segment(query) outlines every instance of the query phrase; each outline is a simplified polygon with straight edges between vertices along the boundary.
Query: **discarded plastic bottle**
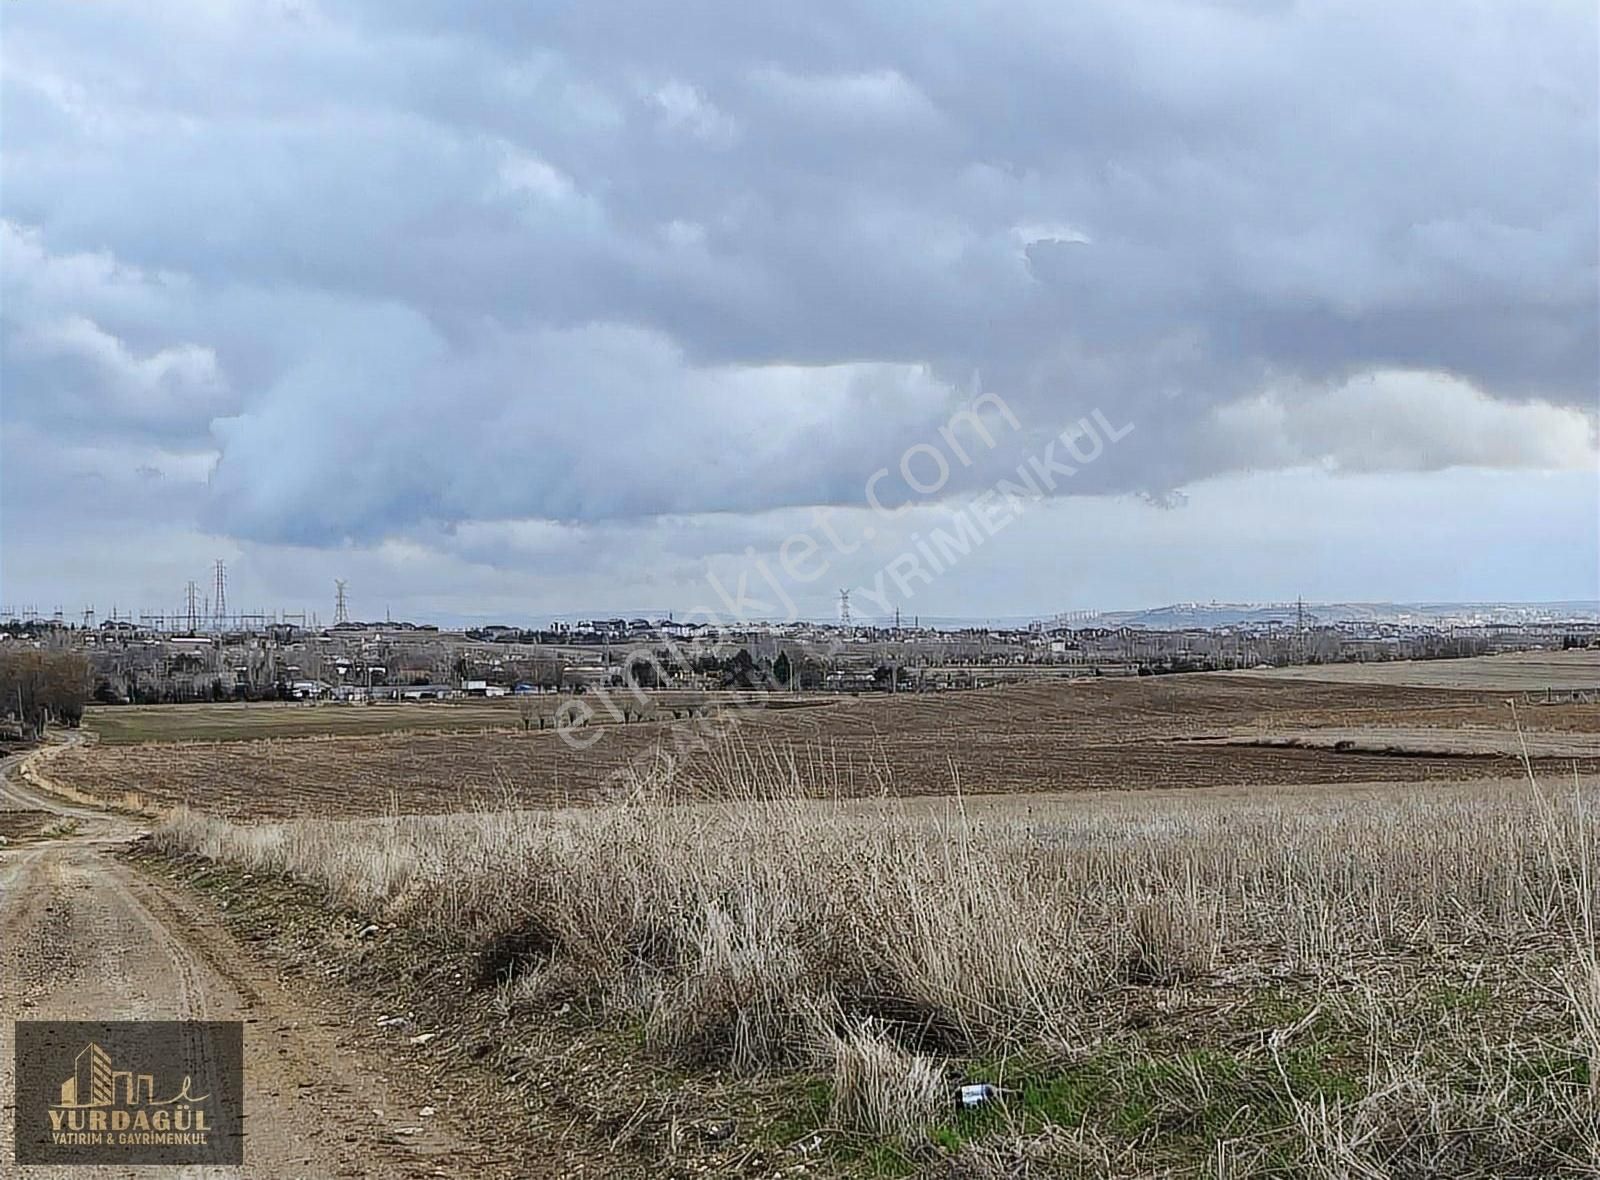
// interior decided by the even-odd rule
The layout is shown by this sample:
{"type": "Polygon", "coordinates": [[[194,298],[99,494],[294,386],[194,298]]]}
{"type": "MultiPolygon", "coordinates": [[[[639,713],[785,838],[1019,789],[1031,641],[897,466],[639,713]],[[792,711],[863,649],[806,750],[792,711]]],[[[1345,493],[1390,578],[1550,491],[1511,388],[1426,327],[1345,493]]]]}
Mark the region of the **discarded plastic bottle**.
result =
{"type": "Polygon", "coordinates": [[[970,1108],[982,1105],[993,1100],[998,1095],[995,1087],[986,1083],[961,1085],[959,1095],[962,1106],[970,1108]]]}

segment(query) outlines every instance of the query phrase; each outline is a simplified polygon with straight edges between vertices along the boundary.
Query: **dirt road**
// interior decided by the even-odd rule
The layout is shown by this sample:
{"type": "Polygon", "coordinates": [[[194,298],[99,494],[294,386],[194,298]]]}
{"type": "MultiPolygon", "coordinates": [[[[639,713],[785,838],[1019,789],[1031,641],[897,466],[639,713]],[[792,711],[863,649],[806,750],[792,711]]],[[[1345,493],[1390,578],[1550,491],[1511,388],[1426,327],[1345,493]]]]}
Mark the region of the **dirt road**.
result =
{"type": "Polygon", "coordinates": [[[0,761],[0,810],[26,809],[53,813],[58,834],[30,841],[14,840],[0,851],[0,1021],[6,1037],[0,1048],[0,1175],[60,1175],[69,1180],[114,1176],[235,1176],[256,1178],[485,1176],[476,1150],[457,1140],[439,1115],[422,1116],[414,1097],[403,1096],[369,1057],[356,1054],[349,1026],[286,987],[189,898],[118,860],[116,851],[139,833],[135,821],[56,801],[28,787],[16,772],[22,755],[0,761]],[[201,1019],[245,1022],[246,1164],[241,1168],[69,1168],[16,1170],[12,1142],[13,1096],[12,1021],[47,1019],[201,1019]]]}

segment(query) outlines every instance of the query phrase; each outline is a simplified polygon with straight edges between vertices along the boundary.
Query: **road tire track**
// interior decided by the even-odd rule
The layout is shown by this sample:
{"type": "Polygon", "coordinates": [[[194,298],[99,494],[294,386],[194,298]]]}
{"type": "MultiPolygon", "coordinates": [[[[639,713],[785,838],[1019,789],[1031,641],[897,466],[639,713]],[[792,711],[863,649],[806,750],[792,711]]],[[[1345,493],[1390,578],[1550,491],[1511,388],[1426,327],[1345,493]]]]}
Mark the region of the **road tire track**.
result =
{"type": "MultiPolygon", "coordinates": [[[[490,1172],[477,1164],[484,1154],[459,1139],[442,1117],[421,1118],[406,1085],[354,1049],[346,1025],[299,991],[291,992],[268,967],[254,960],[202,906],[159,877],[139,873],[117,856],[141,832],[135,819],[56,801],[20,779],[21,755],[0,760],[0,808],[42,809],[78,821],[76,828],[55,837],[15,842],[0,849],[0,1022],[36,1019],[232,1019],[245,1023],[246,1163],[243,1167],[171,1169],[165,1175],[305,1180],[340,1177],[427,1177],[490,1172]]],[[[9,1048],[0,1052],[0,1175],[13,1175],[13,1065],[9,1048]]],[[[82,1180],[143,1174],[117,1168],[77,1167],[30,1170],[30,1175],[82,1180]]]]}

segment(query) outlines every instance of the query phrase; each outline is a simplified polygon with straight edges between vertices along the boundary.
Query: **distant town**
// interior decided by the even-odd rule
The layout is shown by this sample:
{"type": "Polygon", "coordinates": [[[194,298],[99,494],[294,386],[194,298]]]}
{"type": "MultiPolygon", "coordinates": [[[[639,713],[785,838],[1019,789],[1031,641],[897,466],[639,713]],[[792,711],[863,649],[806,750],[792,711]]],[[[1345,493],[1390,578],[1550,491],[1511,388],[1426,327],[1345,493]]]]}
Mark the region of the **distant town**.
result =
{"type": "MultiPolygon", "coordinates": [[[[715,692],[728,689],[828,693],[948,691],[1047,678],[1124,677],[1326,663],[1454,658],[1510,651],[1600,646],[1600,609],[1593,603],[1482,604],[1182,604],[1142,611],[1078,612],[1004,624],[908,617],[854,621],[842,594],[839,620],[713,623],[656,616],[554,619],[533,627],[503,623],[452,627],[402,620],[362,621],[349,617],[345,583],[337,582],[332,623],[304,613],[227,614],[189,583],[186,608],[172,614],[44,615],[30,608],[0,608],[0,646],[74,651],[88,662],[92,700],[102,704],[248,700],[402,701],[589,691],[614,687],[715,692]]],[[[218,563],[214,601],[225,604],[225,577],[218,563]]]]}

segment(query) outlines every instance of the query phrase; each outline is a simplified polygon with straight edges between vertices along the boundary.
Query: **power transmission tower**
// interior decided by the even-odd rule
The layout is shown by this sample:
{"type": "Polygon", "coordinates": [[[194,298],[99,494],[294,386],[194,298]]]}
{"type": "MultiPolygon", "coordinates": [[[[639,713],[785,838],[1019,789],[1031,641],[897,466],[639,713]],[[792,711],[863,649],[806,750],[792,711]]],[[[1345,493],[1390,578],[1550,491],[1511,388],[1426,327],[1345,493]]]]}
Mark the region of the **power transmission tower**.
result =
{"type": "Polygon", "coordinates": [[[847,628],[851,626],[851,619],[848,589],[841,588],[839,595],[839,621],[841,626],[847,628]]]}
{"type": "Polygon", "coordinates": [[[192,580],[186,584],[186,610],[188,630],[191,635],[197,630],[198,620],[198,588],[196,583],[192,580]]]}
{"type": "Polygon", "coordinates": [[[214,571],[214,589],[212,599],[214,625],[220,629],[225,626],[226,612],[226,574],[224,562],[221,558],[215,560],[214,571]]]}
{"type": "Polygon", "coordinates": [[[335,582],[336,590],[336,598],[334,626],[349,622],[347,607],[346,594],[347,581],[336,578],[335,582]]]}

